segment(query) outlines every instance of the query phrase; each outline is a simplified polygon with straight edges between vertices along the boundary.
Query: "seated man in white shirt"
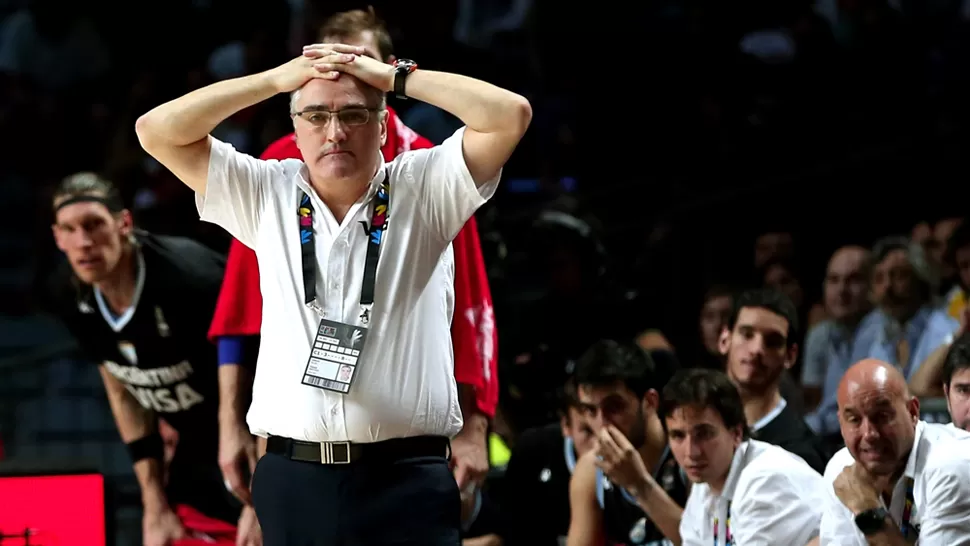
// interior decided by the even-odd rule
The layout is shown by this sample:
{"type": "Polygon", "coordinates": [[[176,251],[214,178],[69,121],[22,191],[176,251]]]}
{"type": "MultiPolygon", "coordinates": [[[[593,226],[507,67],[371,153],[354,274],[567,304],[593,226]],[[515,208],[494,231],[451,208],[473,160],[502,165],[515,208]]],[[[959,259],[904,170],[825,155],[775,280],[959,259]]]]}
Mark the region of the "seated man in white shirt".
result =
{"type": "Polygon", "coordinates": [[[714,370],[691,369],[679,372],[663,390],[661,404],[671,451],[693,485],[685,508],[681,512],[661,490],[645,478],[647,474],[642,462],[625,439],[600,437],[601,464],[614,481],[622,483],[633,494],[659,528],[677,530],[678,537],[671,531],[666,535],[673,543],[690,546],[714,545],[775,546],[802,546],[817,538],[825,487],[822,477],[799,457],[777,446],[749,439],[744,409],[739,393],[725,373],[714,370]]]}
{"type": "Polygon", "coordinates": [[[501,171],[531,122],[531,106],[523,97],[478,80],[456,75],[417,69],[416,63],[400,59],[392,66],[366,56],[360,47],[336,44],[307,45],[302,56],[269,71],[213,84],[153,109],[136,121],[136,132],[144,149],[195,191],[202,220],[217,223],[258,254],[263,310],[260,347],[248,421],[263,454],[252,477],[252,497],[266,546],[354,544],[371,545],[452,546],[459,543],[460,495],[447,461],[448,442],[463,426],[454,375],[450,328],[454,304],[452,239],[496,188],[501,171]],[[261,161],[241,153],[208,135],[223,119],[280,93],[288,93],[297,144],[305,160],[261,161]],[[380,149],[388,131],[385,93],[392,92],[437,106],[461,119],[466,126],[438,147],[404,153],[385,165],[380,149]]]}
{"type": "Polygon", "coordinates": [[[970,333],[964,333],[955,340],[950,347],[944,363],[942,377],[943,392],[946,399],[952,426],[970,432],[970,333]]]}
{"type": "Polygon", "coordinates": [[[902,545],[915,543],[930,546],[965,546],[970,544],[970,435],[954,427],[920,421],[919,401],[908,392],[905,379],[896,367],[874,359],[865,359],[852,366],[844,376],[838,392],[839,420],[846,446],[833,457],[826,468],[827,502],[821,525],[820,544],[824,546],[902,545]]]}

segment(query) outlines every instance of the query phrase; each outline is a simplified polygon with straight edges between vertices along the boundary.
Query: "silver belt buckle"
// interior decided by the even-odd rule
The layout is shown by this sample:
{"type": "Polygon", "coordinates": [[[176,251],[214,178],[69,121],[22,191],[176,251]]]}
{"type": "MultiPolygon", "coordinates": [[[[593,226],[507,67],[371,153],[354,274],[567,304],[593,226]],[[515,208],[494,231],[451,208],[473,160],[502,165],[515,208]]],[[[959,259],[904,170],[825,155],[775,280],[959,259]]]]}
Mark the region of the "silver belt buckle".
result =
{"type": "Polygon", "coordinates": [[[351,442],[320,442],[321,456],[320,464],[349,464],[351,461],[350,448],[351,442]]]}

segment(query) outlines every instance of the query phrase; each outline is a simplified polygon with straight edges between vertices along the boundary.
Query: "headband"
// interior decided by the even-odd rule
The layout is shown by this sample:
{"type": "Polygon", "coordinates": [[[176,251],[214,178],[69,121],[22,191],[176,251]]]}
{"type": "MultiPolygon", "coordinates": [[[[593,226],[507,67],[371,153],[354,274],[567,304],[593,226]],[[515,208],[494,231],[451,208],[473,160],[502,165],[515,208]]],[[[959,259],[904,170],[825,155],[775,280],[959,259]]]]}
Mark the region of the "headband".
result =
{"type": "Polygon", "coordinates": [[[114,213],[120,212],[125,208],[118,198],[100,196],[88,194],[83,194],[70,197],[59,203],[54,209],[55,214],[61,209],[70,205],[83,202],[95,202],[100,203],[105,206],[108,210],[114,213]]]}

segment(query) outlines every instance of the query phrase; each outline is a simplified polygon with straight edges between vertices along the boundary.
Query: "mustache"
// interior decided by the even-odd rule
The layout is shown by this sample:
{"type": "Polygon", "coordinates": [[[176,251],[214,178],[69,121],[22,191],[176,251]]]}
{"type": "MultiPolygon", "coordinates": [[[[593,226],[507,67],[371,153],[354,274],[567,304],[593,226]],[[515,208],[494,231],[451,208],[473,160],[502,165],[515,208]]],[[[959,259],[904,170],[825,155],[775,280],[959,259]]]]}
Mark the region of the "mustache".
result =
{"type": "Polygon", "coordinates": [[[340,152],[345,152],[349,153],[349,150],[342,148],[340,145],[332,143],[326,143],[319,153],[319,157],[323,157],[330,154],[340,152]]]}

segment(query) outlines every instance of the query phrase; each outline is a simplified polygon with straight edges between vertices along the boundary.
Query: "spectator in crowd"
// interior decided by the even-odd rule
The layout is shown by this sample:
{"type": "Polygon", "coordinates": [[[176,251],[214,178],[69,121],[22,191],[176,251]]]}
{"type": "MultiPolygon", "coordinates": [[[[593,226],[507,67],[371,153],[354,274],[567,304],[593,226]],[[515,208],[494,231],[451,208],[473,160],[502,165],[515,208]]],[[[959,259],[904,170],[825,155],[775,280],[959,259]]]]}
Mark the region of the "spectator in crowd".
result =
{"type": "Polygon", "coordinates": [[[141,144],[196,192],[202,219],[224,227],[259,255],[265,308],[253,403],[247,419],[254,433],[266,437],[266,452],[252,486],[267,546],[299,542],[329,543],[339,539],[365,543],[454,544],[460,535],[458,516],[451,508],[457,488],[445,458],[448,440],[462,428],[454,381],[442,373],[454,370],[450,342],[451,278],[450,240],[495,190],[502,169],[531,122],[531,107],[524,97],[468,77],[417,69],[415,63],[399,60],[394,67],[363,55],[363,47],[338,44],[309,45],[301,56],[267,72],[214,84],[157,107],[140,118],[136,126],[141,144]],[[209,136],[213,126],[236,112],[281,93],[290,93],[297,141],[305,160],[263,161],[242,154],[209,136]],[[466,126],[438,148],[410,152],[385,165],[379,151],[388,129],[383,95],[390,91],[441,107],[462,119],[466,126]],[[336,363],[354,365],[353,386],[335,380],[336,363]],[[338,511],[351,517],[321,520],[317,515],[338,511]],[[358,332],[352,345],[339,342],[349,329],[358,332]],[[370,212],[369,230],[356,228],[370,212]]]}
{"type": "Polygon", "coordinates": [[[604,539],[608,544],[647,543],[663,540],[673,529],[664,528],[654,511],[646,509],[637,496],[646,487],[660,491],[669,504],[678,510],[687,498],[687,483],[669,448],[659,415],[660,393],[674,372],[672,368],[658,366],[648,354],[635,345],[626,345],[608,340],[601,340],[588,349],[576,364],[576,378],[580,401],[587,409],[594,430],[598,437],[598,447],[579,460],[570,487],[571,519],[567,543],[571,546],[594,546],[604,539]],[[634,476],[602,466],[604,441],[614,446],[617,441],[623,443],[638,462],[638,474],[634,476]]]}
{"type": "Polygon", "coordinates": [[[525,431],[520,437],[509,461],[503,480],[502,508],[505,522],[504,546],[556,546],[567,537],[570,522],[569,487],[571,477],[580,458],[595,447],[596,439],[583,405],[579,400],[575,385],[570,380],[561,390],[560,422],[525,431]],[[538,508],[542,517],[536,518],[538,508]]]}
{"type": "Polygon", "coordinates": [[[621,437],[618,442],[601,442],[602,464],[626,486],[673,543],[689,546],[708,545],[712,539],[719,544],[806,544],[817,535],[820,516],[819,501],[824,493],[822,478],[800,458],[779,447],[749,438],[744,407],[737,389],[724,373],[716,370],[688,369],[680,372],[672,378],[663,391],[661,408],[673,456],[692,484],[686,505],[682,511],[665,495],[643,479],[645,468],[627,441],[621,437]]]}
{"type": "Polygon", "coordinates": [[[700,336],[700,344],[703,350],[700,355],[701,362],[697,363],[699,367],[721,368],[723,357],[720,352],[719,343],[721,333],[730,320],[735,292],[729,287],[721,285],[714,285],[708,289],[704,296],[698,321],[698,328],[700,336]]]}
{"type": "Polygon", "coordinates": [[[938,276],[927,261],[921,248],[900,237],[890,237],[878,241],[873,250],[874,265],[873,292],[878,308],[872,312],[877,314],[872,326],[860,331],[854,344],[852,361],[856,362],[865,358],[876,358],[899,367],[907,378],[911,378],[928,355],[955,332],[959,323],[935,306],[935,291],[939,281],[938,276]]]}
{"type": "Polygon", "coordinates": [[[820,473],[823,469],[827,458],[822,444],[804,422],[800,414],[781,393],[782,377],[792,366],[797,356],[798,319],[794,305],[784,294],[771,289],[745,291],[737,297],[731,317],[721,336],[721,351],[726,357],[727,374],[740,392],[748,428],[757,439],[782,447],[801,457],[820,473]]]}
{"type": "MultiPolygon", "coordinates": [[[[451,328],[455,360],[455,375],[459,388],[464,425],[461,433],[452,439],[452,461],[461,489],[473,482],[480,485],[488,469],[486,435],[490,420],[494,415],[498,397],[497,338],[491,296],[475,220],[472,216],[453,241],[455,275],[454,289],[456,306],[451,328]]],[[[231,244],[225,278],[210,331],[220,348],[220,359],[255,361],[262,315],[262,297],[259,287],[258,265],[255,252],[235,238],[231,244]]],[[[366,55],[391,64],[395,60],[391,37],[384,23],[371,9],[339,12],[326,20],[320,30],[320,41],[324,43],[343,43],[362,47],[366,55]]],[[[244,474],[240,472],[240,459],[252,439],[232,434],[244,420],[245,409],[234,411],[230,408],[221,414],[226,422],[220,448],[226,479],[237,487],[241,486],[244,474]]],[[[409,150],[430,148],[432,143],[405,126],[393,109],[387,106],[388,132],[380,151],[386,162],[409,150]]],[[[293,132],[272,143],[260,157],[266,160],[303,159],[293,132]]],[[[233,365],[224,373],[245,368],[233,365]]]]}
{"type": "MultiPolygon", "coordinates": [[[[909,380],[916,379],[923,362],[933,357],[936,350],[941,350],[936,356],[942,360],[944,346],[959,328],[959,323],[935,305],[934,295],[938,278],[927,261],[922,247],[903,237],[888,237],[877,242],[872,251],[873,266],[872,297],[877,307],[864,317],[852,340],[849,360],[830,360],[827,371],[826,385],[837,385],[852,362],[873,358],[898,366],[909,380]]],[[[823,398],[814,418],[808,421],[824,432],[830,432],[837,415],[837,401],[830,391],[823,398]]]]}
{"type": "MultiPolygon", "coordinates": [[[[932,227],[932,235],[923,244],[928,262],[939,273],[941,282],[938,288],[949,289],[954,278],[955,272],[953,265],[945,258],[949,251],[949,240],[962,223],[964,219],[957,217],[939,219],[932,227]]],[[[935,295],[947,297],[951,294],[940,293],[935,295]]]]}
{"type": "Polygon", "coordinates": [[[79,173],[65,179],[54,193],[54,237],[59,249],[66,254],[68,263],[52,276],[50,293],[52,309],[73,335],[89,360],[97,363],[122,440],[127,444],[141,489],[143,509],[143,539],[146,546],[167,545],[206,525],[207,517],[238,524],[239,544],[259,544],[259,527],[252,507],[248,504],[241,510],[224,485],[217,468],[218,409],[220,396],[215,364],[216,350],[205,338],[210,317],[205,310],[214,308],[225,265],[224,257],[189,239],[158,236],[136,229],[113,184],[92,173],[79,173]],[[163,443],[158,427],[160,417],[178,433],[178,443],[165,477],[163,443]]]}
{"type": "MultiPolygon", "coordinates": [[[[823,289],[823,303],[828,318],[810,329],[805,340],[801,381],[807,408],[816,409],[823,398],[834,397],[837,389],[838,377],[832,385],[826,384],[826,371],[830,365],[846,370],[851,353],[851,342],[855,333],[861,326],[862,319],[870,312],[869,290],[871,275],[871,262],[869,251],[863,247],[851,245],[840,248],[833,253],[827,266],[823,289]]],[[[823,423],[817,414],[810,414],[806,420],[819,435],[837,434],[838,427],[835,415],[831,413],[832,423],[823,423]]]]}
{"type": "Polygon", "coordinates": [[[954,285],[944,298],[944,304],[949,315],[953,318],[959,320],[963,311],[967,306],[967,295],[970,288],[970,222],[964,221],[955,229],[947,242],[943,262],[949,266],[954,272],[954,285]]]}
{"type": "Polygon", "coordinates": [[[794,239],[791,233],[787,231],[777,230],[773,230],[760,233],[755,239],[754,248],[753,264],[755,271],[761,271],[770,261],[777,260],[786,260],[791,258],[794,254],[794,239]]]}
{"type": "Polygon", "coordinates": [[[839,418],[846,447],[835,454],[826,467],[825,480],[831,484],[821,524],[820,541],[821,546],[848,546],[872,544],[908,544],[917,540],[921,544],[966,544],[970,534],[970,520],[966,516],[970,511],[970,434],[952,427],[920,421],[919,400],[910,395],[903,374],[891,364],[874,359],[866,359],[855,364],[847,371],[838,391],[839,418]]]}

